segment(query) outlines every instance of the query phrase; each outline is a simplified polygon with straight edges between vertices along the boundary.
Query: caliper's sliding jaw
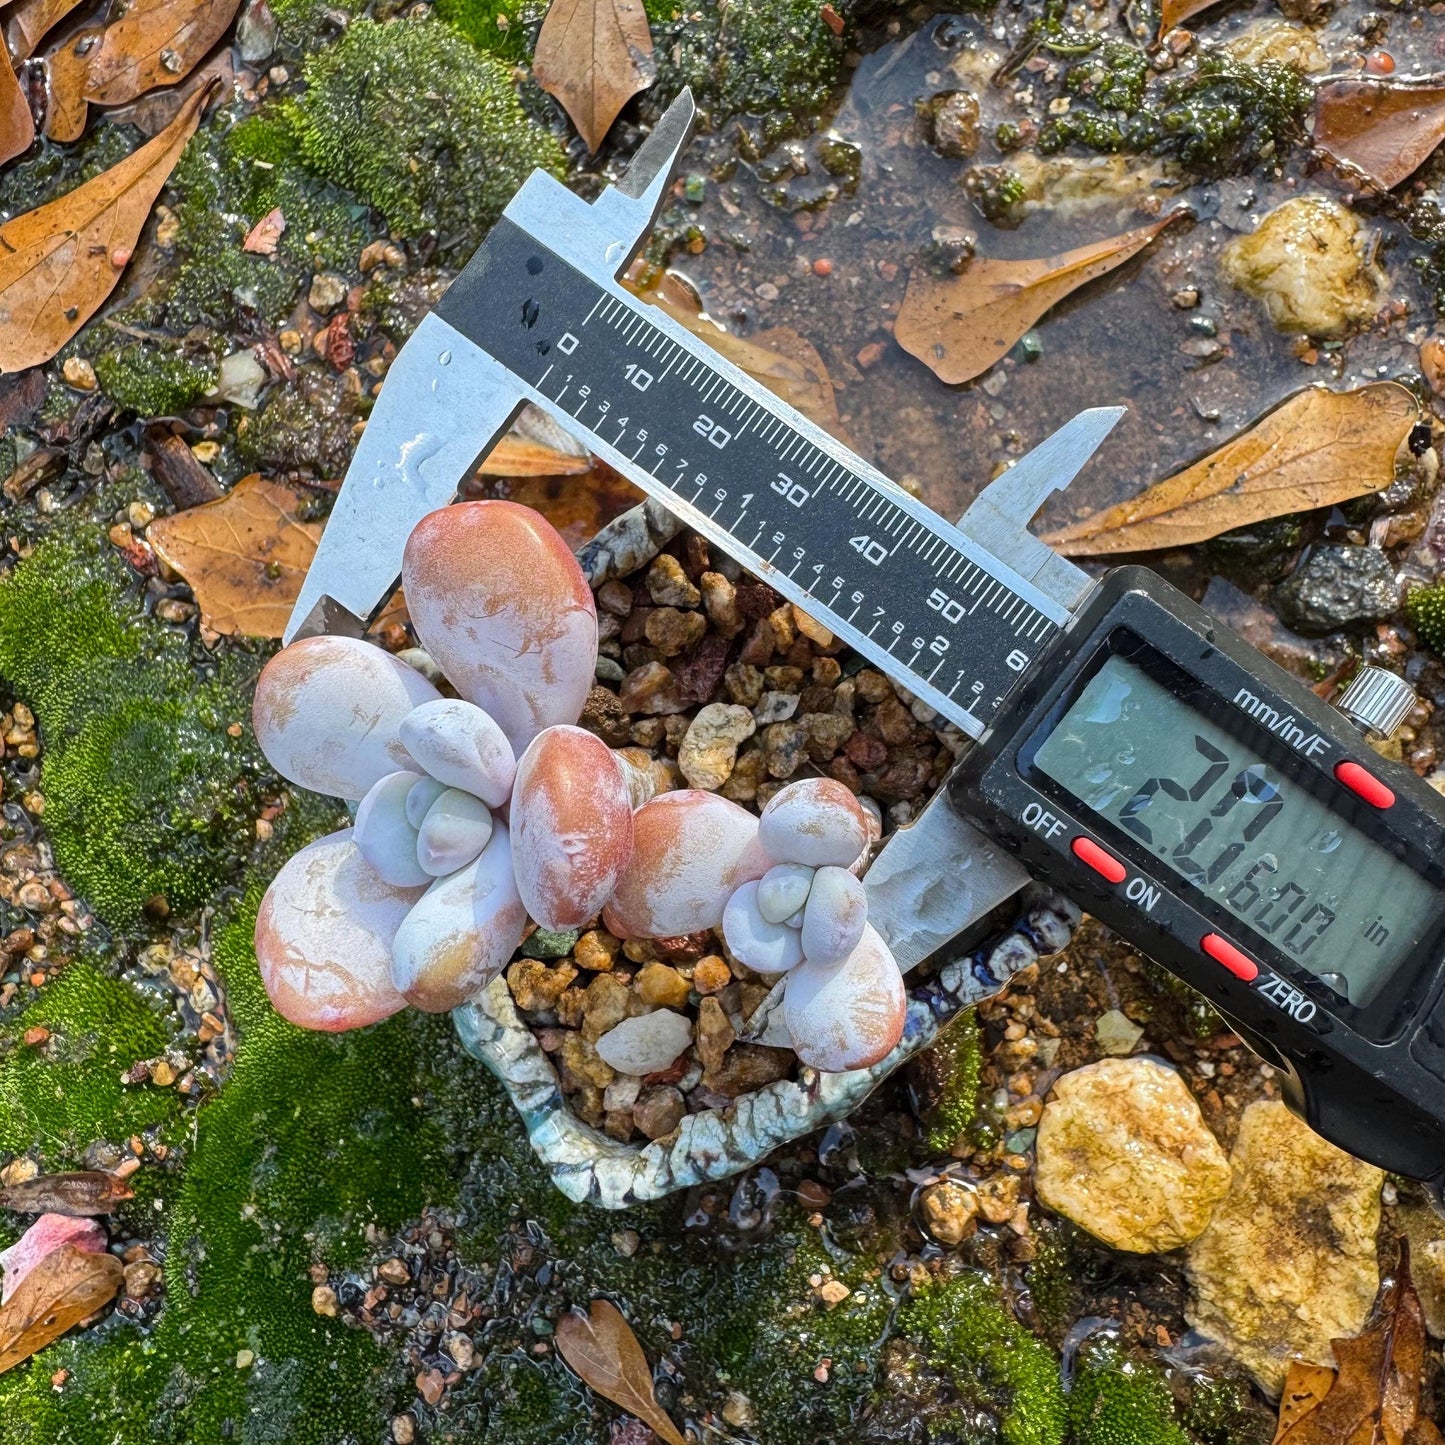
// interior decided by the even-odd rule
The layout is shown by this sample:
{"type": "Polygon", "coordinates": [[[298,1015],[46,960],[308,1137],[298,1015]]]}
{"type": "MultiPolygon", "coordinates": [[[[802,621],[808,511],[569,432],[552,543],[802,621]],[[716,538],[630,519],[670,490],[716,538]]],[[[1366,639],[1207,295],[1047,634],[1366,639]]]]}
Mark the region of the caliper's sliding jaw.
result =
{"type": "MultiPolygon", "coordinates": [[[[443,318],[445,306],[426,316],[395,358],[363,433],[282,640],[320,633],[360,634],[397,584],[405,541],[420,518],[452,500],[460,483],[510,426],[522,404],[525,391],[510,373],[443,318]]],[[[619,183],[608,187],[590,205],[543,171],[533,171],[506,209],[508,218],[593,275],[618,278],[651,232],[679,157],[693,130],[695,109],[690,90],[684,89],[658,122],[619,183]]],[[[447,292],[465,296],[482,274],[482,247],[447,292]]]]}

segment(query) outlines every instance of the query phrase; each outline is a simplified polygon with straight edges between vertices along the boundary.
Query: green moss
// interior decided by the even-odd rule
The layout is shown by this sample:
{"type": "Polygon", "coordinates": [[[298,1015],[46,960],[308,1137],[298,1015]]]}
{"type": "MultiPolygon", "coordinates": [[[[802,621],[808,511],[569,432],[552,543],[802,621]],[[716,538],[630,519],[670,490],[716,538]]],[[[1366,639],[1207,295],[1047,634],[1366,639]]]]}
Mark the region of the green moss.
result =
{"type": "Polygon", "coordinates": [[[174,347],[165,347],[146,342],[133,342],[99,354],[94,362],[97,378],[104,392],[121,407],[148,418],[178,413],[208,394],[217,385],[218,369],[209,359],[202,361],[183,354],[174,347]]]}
{"type": "Polygon", "coordinates": [[[540,0],[436,0],[435,14],[478,48],[507,61],[517,63],[528,61],[531,56],[534,36],[547,8],[540,0]]]}
{"type": "Polygon", "coordinates": [[[1183,1424],[1205,1445],[1268,1445],[1275,1433],[1276,1421],[1273,1415],[1259,1399],[1248,1381],[1240,1375],[1229,1375],[1219,1378],[1202,1379],[1194,1384],[1188,1404],[1181,1413],[1183,1424]]]}
{"type": "Polygon", "coordinates": [[[49,538],[0,581],[0,677],[37,711],[45,748],[41,776],[47,827],[60,868],[108,926],[124,930],[138,924],[147,901],[162,898],[172,911],[195,907],[236,877],[254,845],[254,819],[261,802],[260,783],[271,776],[248,733],[233,739],[226,728],[249,717],[248,692],[261,660],[243,648],[227,648],[216,661],[198,667],[184,638],[145,621],[137,583],[95,522],[49,538]]]}
{"type": "Polygon", "coordinates": [[[1412,625],[1422,640],[1438,654],[1445,656],[1445,582],[1438,582],[1410,590],[1406,599],[1406,613],[1412,625]]]}
{"type": "Polygon", "coordinates": [[[1155,1367],[1131,1360],[1111,1342],[1085,1347],[1080,1353],[1078,1369],[1068,1404],[1072,1445],[1192,1445],[1187,1434],[1176,1424],[1173,1397],[1161,1373],[1155,1367]]]}
{"type": "Polygon", "coordinates": [[[1147,98],[1147,75],[1141,71],[1142,52],[1128,56],[1136,48],[1112,41],[1109,56],[1070,70],[1065,85],[1083,101],[1067,114],[1050,121],[1040,133],[1039,149],[1046,153],[1072,146],[1103,152],[1153,152],[1174,157],[1191,169],[1211,174],[1246,169],[1263,161],[1279,161],[1304,132],[1303,123],[1313,95],[1308,81],[1291,67],[1268,61],[1246,64],[1221,55],[1203,57],[1192,74],[1162,83],[1151,103],[1147,98]]]}
{"type": "Polygon", "coordinates": [[[938,1102],[925,1118],[924,1146],[932,1153],[946,1152],[971,1129],[978,1115],[980,1082],[982,1067],[982,1041],[975,1013],[972,1009],[963,1011],[946,1030],[931,1051],[941,1077],[941,1093],[938,1102]]]}
{"type": "Polygon", "coordinates": [[[972,167],[964,176],[965,188],[982,215],[995,224],[1007,225],[1016,224],[1027,193],[1025,185],[1020,175],[1008,165],[985,165],[972,167]]]}
{"type": "MultiPolygon", "coordinates": [[[[823,108],[838,80],[845,43],[822,19],[822,7],[811,0],[716,0],[703,8],[680,7],[684,15],[667,23],[651,10],[660,73],[651,94],[670,98],[684,84],[691,85],[715,126],[735,113],[763,116],[769,138],[802,127],[823,108]]],[[[838,0],[833,11],[850,24],[853,4],[838,0]]]]}
{"type": "Polygon", "coordinates": [[[900,1312],[899,1332],[919,1342],[935,1364],[945,1370],[967,1405],[986,1408],[997,1417],[1002,1445],[1062,1445],[1065,1428],[1065,1402],[1059,1379],[1058,1365],[1051,1351],[1016,1321],[1006,1308],[996,1285],[982,1273],[966,1272],[924,1290],[900,1312]]]}
{"type": "Polygon", "coordinates": [[[43,145],[7,168],[0,197],[0,214],[7,218],[23,213],[47,201],[57,198],[118,163],[142,143],[144,138],[132,127],[110,123],[90,126],[80,141],[70,146],[43,145]]]}
{"type": "Polygon", "coordinates": [[[265,998],[251,948],[254,905],[217,935],[214,956],[241,1041],[233,1072],[218,1097],[199,1111],[189,1165],[166,1205],[167,1302],[154,1333],[145,1336],[119,1320],[103,1331],[75,1335],[0,1380],[0,1442],[99,1445],[114,1441],[206,1442],[224,1440],[312,1445],[377,1438],[377,1421],[398,1405],[399,1374],[368,1336],[312,1312],[307,1268],[315,1258],[342,1267],[359,1257],[369,1223],[388,1231],[426,1202],[444,1203],[453,1187],[448,1144],[429,1109],[430,1059],[452,1047],[447,1021],[410,1012],[371,1029],[335,1036],[303,1033],[278,1018],[265,998]],[[73,1372],[65,1390],[57,1393],[49,1381],[59,1367],[73,1372]],[[256,1356],[249,1369],[235,1364],[241,1349],[256,1356]]]}
{"type": "Polygon", "coordinates": [[[122,1085],[119,1077],[135,1062],[159,1055],[171,1041],[173,1027],[163,1015],[159,1001],[143,995],[125,981],[107,975],[93,960],[76,960],[51,982],[17,1018],[0,1029],[0,1152],[25,1152],[38,1143],[46,1166],[62,1168],[96,1139],[118,1140],[175,1122],[181,1113],[175,1093],[151,1087],[122,1085]],[[41,1025],[52,1035],[43,1049],[20,1043],[26,1030],[41,1025]]]}
{"type": "Polygon", "coordinates": [[[446,243],[475,245],[531,170],[540,166],[561,175],[563,154],[555,141],[523,113],[505,64],[481,54],[442,24],[421,18],[381,24],[360,19],[333,45],[310,56],[305,65],[306,90],[293,111],[300,155],[317,173],[367,199],[396,228],[409,233],[437,230],[446,243]]]}

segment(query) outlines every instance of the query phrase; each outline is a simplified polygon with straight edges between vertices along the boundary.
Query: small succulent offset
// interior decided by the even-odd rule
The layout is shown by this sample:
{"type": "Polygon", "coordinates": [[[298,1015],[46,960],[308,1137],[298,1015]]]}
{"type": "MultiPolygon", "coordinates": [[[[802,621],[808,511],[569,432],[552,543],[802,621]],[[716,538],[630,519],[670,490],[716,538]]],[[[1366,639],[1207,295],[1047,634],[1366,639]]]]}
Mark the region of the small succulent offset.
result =
{"type": "MultiPolygon", "coordinates": [[[[576,723],[593,682],[597,641],[596,609],[586,578],[562,538],[536,511],[505,501],[455,504],[422,518],[405,545],[402,582],[413,626],[426,653],[459,696],[446,696],[418,670],[362,639],[322,636],[295,641],[271,659],[258,681],[253,711],[257,739],[271,764],[294,784],[356,803],[355,825],[304,847],[285,864],[262,901],[256,927],[257,956],[268,993],[279,1012],[302,1028],[342,1030],[377,1022],[407,1005],[444,1012],[473,998],[508,964],[533,920],[545,930],[572,931],[599,917],[622,938],[669,937],[720,928],[736,959],[762,975],[788,975],[784,1016],[797,1054],[819,1070],[851,1069],[877,1061],[899,1041],[905,1009],[901,975],[880,936],[867,925],[864,892],[855,874],[873,837],[871,820],[847,788],[824,778],[788,785],[759,817],[700,789],[655,793],[659,770],[611,748],[576,723]]],[[[688,1046],[692,1024],[676,1014],[629,1019],[614,1030],[646,1037],[599,1040],[598,1051],[644,1072],[666,1065],[688,1046]]]]}

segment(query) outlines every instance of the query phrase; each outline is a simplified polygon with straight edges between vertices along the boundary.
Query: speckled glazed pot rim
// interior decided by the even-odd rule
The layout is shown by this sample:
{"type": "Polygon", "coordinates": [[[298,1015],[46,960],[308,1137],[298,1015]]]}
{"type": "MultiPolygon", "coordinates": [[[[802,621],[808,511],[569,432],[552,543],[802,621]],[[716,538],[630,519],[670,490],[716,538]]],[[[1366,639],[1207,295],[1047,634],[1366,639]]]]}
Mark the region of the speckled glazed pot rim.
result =
{"type": "Polygon", "coordinates": [[[533,1149],[559,1190],[571,1200],[618,1210],[744,1171],[785,1143],[848,1115],[884,1080],[912,1056],[930,1045],[961,1011],[998,993],[1015,974],[1068,945],[1081,914],[1073,904],[1038,886],[1029,887],[1013,925],[981,947],[950,962],[910,988],[903,1038],[890,1054],[870,1068],[832,1075],[801,1066],[797,1076],[739,1096],[728,1107],[687,1115],[672,1133],[644,1145],[621,1144],[583,1123],[569,1108],[551,1064],[531,1029],[521,1020],[504,979],[499,977],[472,1000],[452,1012],[462,1045],[500,1080],[521,1117],[533,1149]]]}

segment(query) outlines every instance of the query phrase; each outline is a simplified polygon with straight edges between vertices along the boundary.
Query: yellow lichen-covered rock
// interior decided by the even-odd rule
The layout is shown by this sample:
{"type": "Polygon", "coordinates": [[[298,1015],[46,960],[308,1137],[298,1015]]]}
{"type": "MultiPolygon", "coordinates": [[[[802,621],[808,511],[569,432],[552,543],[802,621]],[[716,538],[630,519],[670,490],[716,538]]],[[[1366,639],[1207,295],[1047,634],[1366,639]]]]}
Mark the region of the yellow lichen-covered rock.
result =
{"type": "Polygon", "coordinates": [[[1036,1193],[1042,1203],[1116,1249],[1142,1253],[1164,1252],[1187,1244],[1203,1230],[1229,1186],[1230,1166],[1184,1081],[1174,1071],[1148,1058],[1105,1059],[1060,1077],[1041,1116],[1037,1139],[1036,1193]]]}
{"type": "Polygon", "coordinates": [[[1333,198],[1321,194],[1294,197],[1267,214],[1253,234],[1236,239],[1221,253],[1220,266],[1225,279],[1262,302],[1272,322],[1281,331],[1333,338],[1370,321],[1376,313],[1383,276],[1369,259],[1370,237],[1353,213],[1333,198]]]}
{"type": "Polygon", "coordinates": [[[1259,1101],[1245,1110],[1232,1156],[1233,1184],[1204,1233],[1190,1247],[1187,1264],[1193,1294],[1187,1316],[1194,1327],[1222,1343],[1272,1394],[1281,1390],[1288,1361],[1296,1355],[1320,1364],[1334,1363],[1329,1341],[1360,1332],[1378,1287],[1376,1248],[1383,1171],[1356,1160],[1315,1134],[1279,1101],[1259,1101]]]}
{"type": "Polygon", "coordinates": [[[1329,69],[1329,61],[1314,31],[1307,26],[1277,19],[1264,19],[1251,24],[1221,46],[1222,50],[1234,60],[1247,65],[1256,65],[1267,62],[1288,66],[1304,74],[1319,73],[1329,69]]]}

